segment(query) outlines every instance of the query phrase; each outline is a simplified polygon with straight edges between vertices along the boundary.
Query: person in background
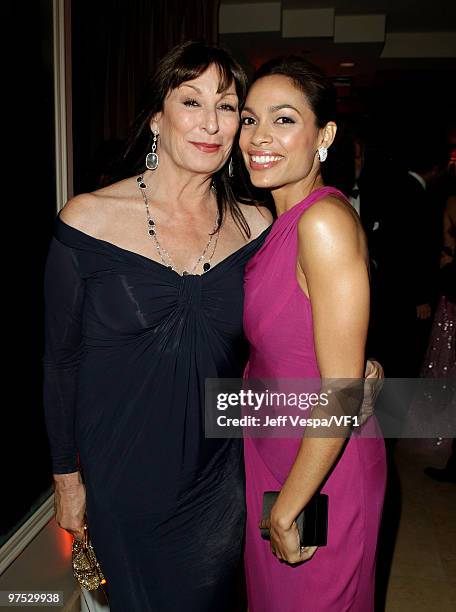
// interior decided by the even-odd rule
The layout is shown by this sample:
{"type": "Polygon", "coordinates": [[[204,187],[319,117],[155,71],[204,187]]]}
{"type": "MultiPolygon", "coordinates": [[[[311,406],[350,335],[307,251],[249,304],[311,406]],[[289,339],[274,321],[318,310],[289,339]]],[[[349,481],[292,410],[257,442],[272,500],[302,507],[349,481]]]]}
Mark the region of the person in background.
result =
{"type": "Polygon", "coordinates": [[[378,256],[383,226],[383,212],[385,197],[383,190],[383,176],[379,170],[378,160],[374,163],[370,163],[371,157],[366,149],[366,145],[358,130],[353,128],[348,128],[340,137],[336,136],[334,151],[328,160],[328,166],[322,167],[322,175],[326,183],[335,186],[347,196],[349,201],[358,214],[366,236],[369,255],[370,301],[370,308],[369,327],[366,350],[367,354],[381,360],[381,340],[378,327],[378,309],[379,305],[378,292],[378,256]]]}
{"type": "MultiPolygon", "coordinates": [[[[455,188],[456,179],[453,175],[453,192],[447,200],[443,217],[443,245],[441,253],[441,294],[434,319],[431,337],[426,357],[423,364],[422,375],[441,378],[456,377],[456,271],[455,262],[456,240],[456,192],[455,188]]],[[[444,468],[428,467],[423,471],[431,478],[439,482],[447,482],[456,483],[456,439],[453,438],[450,456],[444,468]]]]}
{"type": "Polygon", "coordinates": [[[378,257],[379,328],[382,345],[379,358],[384,362],[386,377],[418,377],[428,343],[433,314],[438,296],[439,257],[441,237],[441,204],[433,192],[433,183],[440,176],[446,161],[446,150],[440,143],[427,142],[424,138],[419,144],[408,143],[409,171],[390,175],[388,183],[390,194],[385,203],[385,212],[378,257]]]}
{"type": "Polygon", "coordinates": [[[335,142],[332,148],[334,150],[322,169],[322,176],[325,182],[334,186],[344,193],[360,218],[368,243],[371,273],[376,270],[377,266],[378,237],[381,232],[382,224],[382,213],[384,206],[384,195],[383,191],[384,173],[379,167],[385,166],[366,145],[365,140],[360,134],[360,129],[350,126],[337,133],[335,142]]]}
{"type": "Polygon", "coordinates": [[[354,158],[354,180],[349,194],[349,201],[360,217],[362,225],[367,237],[371,269],[376,269],[378,265],[377,258],[377,248],[376,239],[381,226],[381,190],[379,187],[379,181],[380,177],[376,176],[366,162],[366,149],[365,144],[359,135],[353,133],[352,138],[354,158]]]}

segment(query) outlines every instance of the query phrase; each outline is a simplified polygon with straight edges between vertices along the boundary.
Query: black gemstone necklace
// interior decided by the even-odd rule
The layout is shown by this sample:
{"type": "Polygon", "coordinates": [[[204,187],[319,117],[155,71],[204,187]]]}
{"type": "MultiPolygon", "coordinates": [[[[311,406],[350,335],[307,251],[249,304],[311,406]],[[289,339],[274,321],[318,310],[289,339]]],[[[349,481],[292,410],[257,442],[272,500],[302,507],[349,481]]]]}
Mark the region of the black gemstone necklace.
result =
{"type": "Polygon", "coordinates": [[[155,221],[151,218],[146,191],[147,186],[144,182],[142,174],[137,177],[137,183],[142,195],[146,209],[147,221],[147,228],[148,234],[154,241],[158,253],[163,265],[183,276],[189,275],[194,273],[198,266],[205,258],[213,242],[215,242],[211,253],[202,266],[203,273],[211,269],[211,262],[215,252],[217,245],[219,234],[218,224],[219,220],[219,212],[217,211],[213,232],[210,236],[209,240],[201,254],[190,271],[185,270],[179,271],[175,265],[171,256],[167,250],[160,245],[157,234],[157,227],[155,221]]]}

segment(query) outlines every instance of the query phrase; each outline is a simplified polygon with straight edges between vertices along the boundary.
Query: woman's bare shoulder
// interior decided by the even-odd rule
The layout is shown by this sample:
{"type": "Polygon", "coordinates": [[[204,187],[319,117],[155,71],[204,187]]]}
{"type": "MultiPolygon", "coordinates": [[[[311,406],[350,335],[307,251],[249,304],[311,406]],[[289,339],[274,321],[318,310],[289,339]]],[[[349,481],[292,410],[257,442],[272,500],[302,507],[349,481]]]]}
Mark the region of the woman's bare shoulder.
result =
{"type": "Polygon", "coordinates": [[[320,251],[324,249],[338,257],[353,253],[362,253],[364,258],[368,255],[365,235],[358,215],[349,203],[332,196],[328,196],[313,204],[301,217],[298,223],[298,234],[300,249],[320,251]]]}
{"type": "Polygon", "coordinates": [[[61,210],[59,215],[61,220],[81,231],[91,234],[95,234],[102,229],[106,221],[106,215],[108,207],[112,213],[112,205],[116,202],[132,197],[132,179],[127,179],[112,184],[94,191],[80,194],[70,199],[61,210]]]}
{"type": "Polygon", "coordinates": [[[93,233],[95,221],[97,217],[99,197],[95,193],[83,193],[73,197],[69,200],[62,209],[59,214],[60,219],[69,225],[79,230],[90,234],[93,233]]]}
{"type": "Polygon", "coordinates": [[[300,229],[306,229],[318,228],[323,229],[326,227],[330,230],[340,228],[340,230],[346,230],[350,228],[354,231],[362,230],[362,228],[358,214],[348,202],[334,196],[326,196],[317,201],[302,214],[299,221],[299,225],[300,229]]]}

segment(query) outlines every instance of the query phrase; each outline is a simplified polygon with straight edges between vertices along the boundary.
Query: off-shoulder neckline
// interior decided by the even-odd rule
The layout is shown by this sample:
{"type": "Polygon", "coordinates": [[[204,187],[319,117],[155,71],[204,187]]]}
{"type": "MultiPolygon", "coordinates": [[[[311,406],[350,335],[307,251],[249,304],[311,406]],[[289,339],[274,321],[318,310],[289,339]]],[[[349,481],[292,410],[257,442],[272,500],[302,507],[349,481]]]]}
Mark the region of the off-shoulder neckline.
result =
{"type": "Polygon", "coordinates": [[[259,235],[228,255],[218,263],[202,274],[189,274],[184,276],[172,269],[159,262],[137,252],[119,246],[109,241],[98,238],[89,234],[70,225],[61,219],[60,214],[58,214],[56,218],[56,222],[67,231],[74,232],[75,234],[104,245],[115,250],[143,260],[159,267],[168,272],[181,278],[196,277],[202,277],[206,276],[229,260],[237,254],[258,241],[271,230],[272,224],[263,230],[259,235]]]}

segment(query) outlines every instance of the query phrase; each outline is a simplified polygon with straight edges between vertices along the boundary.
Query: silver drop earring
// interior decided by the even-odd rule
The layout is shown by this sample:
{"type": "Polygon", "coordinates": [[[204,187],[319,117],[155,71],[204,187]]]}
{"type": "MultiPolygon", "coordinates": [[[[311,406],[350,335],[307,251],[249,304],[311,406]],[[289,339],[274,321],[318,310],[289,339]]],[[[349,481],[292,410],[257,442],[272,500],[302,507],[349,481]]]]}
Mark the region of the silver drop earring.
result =
{"type": "Polygon", "coordinates": [[[232,178],[234,175],[234,166],[232,158],[231,157],[229,162],[228,169],[228,173],[230,178],[232,178]]]}
{"type": "Polygon", "coordinates": [[[146,155],[146,167],[151,170],[156,170],[159,164],[159,157],[157,153],[156,154],[157,146],[158,132],[155,131],[153,132],[154,136],[153,135],[152,151],[146,155]]]}
{"type": "Polygon", "coordinates": [[[320,161],[320,162],[324,162],[327,158],[328,153],[328,149],[326,147],[322,146],[321,145],[318,149],[318,153],[320,161]]]}

